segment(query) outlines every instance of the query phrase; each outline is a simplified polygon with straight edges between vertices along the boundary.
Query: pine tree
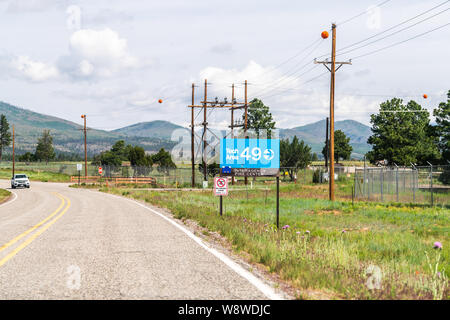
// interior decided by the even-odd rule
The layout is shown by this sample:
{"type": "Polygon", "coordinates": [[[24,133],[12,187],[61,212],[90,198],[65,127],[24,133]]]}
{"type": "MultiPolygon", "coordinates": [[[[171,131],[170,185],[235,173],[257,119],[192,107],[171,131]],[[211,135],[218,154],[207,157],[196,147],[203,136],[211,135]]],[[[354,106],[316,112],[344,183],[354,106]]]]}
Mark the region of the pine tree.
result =
{"type": "Polygon", "coordinates": [[[9,124],[5,115],[2,114],[0,117],[0,162],[2,159],[3,149],[10,146],[12,140],[11,138],[11,134],[9,130],[9,124]]]}
{"type": "Polygon", "coordinates": [[[53,138],[50,133],[50,130],[44,130],[41,138],[38,139],[38,143],[36,149],[35,155],[37,160],[44,161],[46,162],[46,164],[55,157],[55,154],[53,146],[53,138]]]}

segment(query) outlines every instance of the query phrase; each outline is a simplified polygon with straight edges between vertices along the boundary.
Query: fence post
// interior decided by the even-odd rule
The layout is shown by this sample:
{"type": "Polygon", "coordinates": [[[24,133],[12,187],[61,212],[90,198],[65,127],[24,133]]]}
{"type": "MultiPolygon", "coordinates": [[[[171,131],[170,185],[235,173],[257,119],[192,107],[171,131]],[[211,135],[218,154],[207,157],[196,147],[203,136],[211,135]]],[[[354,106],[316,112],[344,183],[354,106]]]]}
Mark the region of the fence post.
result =
{"type": "Polygon", "coordinates": [[[413,203],[417,202],[416,201],[415,188],[416,188],[415,175],[416,177],[415,170],[412,171],[413,185],[413,203]]]}
{"type": "Polygon", "coordinates": [[[434,206],[433,189],[433,166],[430,162],[426,162],[430,165],[430,184],[431,200],[431,206],[434,206]]]}
{"type": "Polygon", "coordinates": [[[383,174],[383,168],[381,168],[380,179],[381,195],[381,202],[383,202],[383,183],[384,179],[383,174]]]}
{"type": "Polygon", "coordinates": [[[396,169],[396,201],[399,202],[399,185],[398,180],[399,168],[395,163],[396,169]]]}

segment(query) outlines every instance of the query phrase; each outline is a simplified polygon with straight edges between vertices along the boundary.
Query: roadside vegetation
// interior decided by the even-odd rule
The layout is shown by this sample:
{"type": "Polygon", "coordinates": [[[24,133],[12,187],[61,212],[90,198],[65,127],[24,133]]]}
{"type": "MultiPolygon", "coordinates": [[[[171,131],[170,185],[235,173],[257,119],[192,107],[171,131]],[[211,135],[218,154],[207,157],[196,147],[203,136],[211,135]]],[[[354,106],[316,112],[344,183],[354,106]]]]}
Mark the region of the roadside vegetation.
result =
{"type": "Polygon", "coordinates": [[[3,189],[0,189],[0,204],[4,203],[11,195],[11,192],[8,191],[3,189]]]}
{"type": "MultiPolygon", "coordinates": [[[[351,201],[342,200],[332,204],[326,199],[326,191],[317,186],[303,186],[292,184],[282,184],[281,189],[280,231],[275,228],[275,195],[273,186],[262,189],[234,192],[224,199],[224,217],[219,217],[218,200],[211,191],[199,192],[165,192],[124,188],[102,188],[103,191],[133,198],[170,210],[176,218],[193,220],[211,232],[216,232],[225,237],[235,251],[256,264],[264,266],[267,271],[275,274],[298,290],[296,298],[310,298],[308,292],[320,292],[333,299],[449,299],[448,274],[450,267],[450,210],[398,204],[393,205],[357,202],[353,205],[351,201]],[[434,248],[437,243],[442,249],[434,248]]],[[[342,191],[348,186],[340,182],[338,189],[342,191]]]]}
{"type": "MultiPolygon", "coordinates": [[[[16,173],[25,174],[29,177],[30,181],[49,182],[70,182],[70,176],[65,174],[49,172],[41,171],[20,170],[20,168],[16,169],[16,173]]],[[[0,169],[0,179],[9,180],[11,179],[12,175],[11,169],[0,169]]]]}

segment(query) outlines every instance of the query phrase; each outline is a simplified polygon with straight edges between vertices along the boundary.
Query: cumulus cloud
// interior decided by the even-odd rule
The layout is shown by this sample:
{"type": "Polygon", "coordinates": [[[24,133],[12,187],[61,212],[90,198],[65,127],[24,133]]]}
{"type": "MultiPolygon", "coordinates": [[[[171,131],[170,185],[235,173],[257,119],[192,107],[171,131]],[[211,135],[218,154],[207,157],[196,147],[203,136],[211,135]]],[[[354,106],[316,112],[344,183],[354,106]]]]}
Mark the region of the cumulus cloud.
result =
{"type": "Polygon", "coordinates": [[[18,56],[12,60],[10,66],[16,74],[28,80],[35,82],[40,82],[48,80],[57,78],[59,74],[58,70],[55,66],[41,62],[33,60],[27,56],[18,56]]]}
{"type": "Polygon", "coordinates": [[[108,28],[100,30],[84,29],[74,32],[71,37],[69,43],[70,55],[61,58],[59,63],[60,69],[74,78],[110,77],[124,70],[137,67],[139,64],[137,58],[130,54],[128,49],[127,40],[120,37],[118,33],[108,28]]]}
{"type": "MultiPolygon", "coordinates": [[[[208,79],[212,84],[209,89],[210,95],[230,98],[231,94],[230,83],[239,84],[236,95],[239,101],[243,101],[243,84],[244,80],[249,80],[248,95],[249,100],[259,97],[265,104],[270,106],[273,115],[278,127],[283,128],[295,127],[321,120],[329,116],[329,76],[316,77],[324,73],[322,69],[316,68],[305,68],[298,72],[283,72],[278,69],[268,66],[263,66],[251,60],[243,69],[225,69],[213,67],[208,67],[202,70],[196,78],[197,83],[202,83],[203,79],[208,79]],[[299,76],[310,69],[311,71],[299,76]],[[315,77],[314,81],[308,82],[315,77]]],[[[354,119],[368,124],[368,115],[376,111],[380,101],[363,97],[355,97],[351,95],[337,92],[335,107],[337,120],[354,119]]],[[[217,112],[211,116],[211,122],[220,127],[225,127],[229,125],[227,118],[224,113],[217,112]]]]}

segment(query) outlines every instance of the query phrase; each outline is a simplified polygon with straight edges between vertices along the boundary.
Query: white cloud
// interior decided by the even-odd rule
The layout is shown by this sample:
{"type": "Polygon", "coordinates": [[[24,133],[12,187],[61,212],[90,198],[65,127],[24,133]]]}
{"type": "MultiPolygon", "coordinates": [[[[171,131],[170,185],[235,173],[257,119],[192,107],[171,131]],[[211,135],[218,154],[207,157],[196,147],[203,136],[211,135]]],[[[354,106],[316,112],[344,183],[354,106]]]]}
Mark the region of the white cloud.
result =
{"type": "Polygon", "coordinates": [[[30,59],[28,56],[20,56],[13,59],[11,63],[11,66],[15,73],[20,75],[28,80],[35,82],[40,82],[52,79],[57,78],[59,74],[58,69],[52,65],[30,59]]]}
{"type": "Polygon", "coordinates": [[[66,0],[0,0],[7,3],[7,8],[8,12],[16,13],[25,12],[36,12],[56,7],[60,7],[65,5],[70,1],[66,0]]]}
{"type": "Polygon", "coordinates": [[[137,67],[139,64],[138,59],[129,53],[128,47],[126,39],[120,37],[118,33],[108,28],[100,30],[86,29],[79,30],[73,33],[69,41],[70,55],[62,58],[60,62],[60,68],[75,78],[110,77],[124,70],[137,67]]]}

